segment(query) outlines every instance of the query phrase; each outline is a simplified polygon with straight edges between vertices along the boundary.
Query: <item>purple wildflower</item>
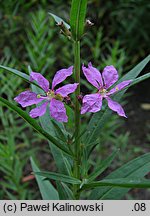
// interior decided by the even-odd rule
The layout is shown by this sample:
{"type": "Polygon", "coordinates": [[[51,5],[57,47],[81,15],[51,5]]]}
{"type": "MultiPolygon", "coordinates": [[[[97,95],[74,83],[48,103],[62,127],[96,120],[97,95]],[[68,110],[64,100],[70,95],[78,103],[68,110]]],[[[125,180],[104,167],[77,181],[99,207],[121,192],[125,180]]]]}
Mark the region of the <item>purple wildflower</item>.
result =
{"type": "Polygon", "coordinates": [[[117,114],[121,116],[126,117],[125,113],[121,105],[115,101],[112,100],[109,96],[110,96],[120,90],[121,90],[130,84],[132,80],[127,80],[120,83],[110,90],[108,90],[118,79],[118,73],[114,66],[106,66],[103,71],[102,74],[95,68],[93,67],[91,63],[89,63],[87,68],[83,65],[82,69],[84,74],[86,78],[92,85],[96,87],[98,91],[97,93],[85,95],[83,98],[83,104],[81,110],[81,114],[83,114],[87,112],[91,112],[94,113],[99,111],[100,109],[101,111],[103,97],[104,98],[107,100],[109,108],[116,112],[117,112],[117,114]]]}
{"type": "Polygon", "coordinates": [[[42,105],[39,106],[35,108],[30,111],[30,115],[33,119],[34,118],[44,115],[46,111],[48,103],[49,104],[51,105],[49,107],[50,111],[50,115],[55,119],[60,122],[67,122],[68,118],[66,114],[66,110],[64,105],[62,101],[66,97],[71,93],[73,93],[76,89],[78,85],[78,83],[71,84],[67,84],[55,90],[54,91],[55,86],[62,82],[63,81],[69,76],[73,73],[73,66],[72,66],[67,69],[62,69],[58,71],[57,72],[54,77],[52,83],[52,87],[50,90],[50,85],[48,80],[43,77],[40,73],[32,72],[31,71],[30,77],[30,81],[36,81],[40,87],[44,90],[45,94],[46,95],[43,95],[37,94],[28,90],[23,92],[17,96],[14,100],[19,103],[22,107],[26,107],[35,104],[37,104],[43,101],[42,105]]]}

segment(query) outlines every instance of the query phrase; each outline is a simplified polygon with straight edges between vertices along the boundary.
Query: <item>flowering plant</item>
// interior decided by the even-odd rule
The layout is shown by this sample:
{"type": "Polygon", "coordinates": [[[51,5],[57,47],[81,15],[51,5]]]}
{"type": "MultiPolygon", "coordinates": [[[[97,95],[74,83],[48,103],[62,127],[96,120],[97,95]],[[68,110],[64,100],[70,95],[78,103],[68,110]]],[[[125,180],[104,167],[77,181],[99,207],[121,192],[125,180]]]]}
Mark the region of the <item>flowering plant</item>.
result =
{"type": "MultiPolygon", "coordinates": [[[[35,176],[43,199],[47,199],[51,200],[58,199],[81,199],[86,190],[90,191],[86,198],[91,199],[121,199],[130,188],[146,188],[150,187],[150,181],[143,178],[149,171],[150,153],[141,156],[129,162],[111,173],[103,179],[97,181],[97,177],[101,175],[109,166],[118,152],[117,149],[96,167],[94,169],[89,161],[90,156],[98,143],[100,134],[104,123],[108,121],[114,110],[120,116],[127,117],[122,107],[119,102],[128,88],[150,77],[150,72],[144,75],[136,78],[147,64],[150,60],[150,56],[147,57],[133,69],[119,79],[118,73],[114,66],[106,66],[101,74],[90,62],[87,67],[83,65],[81,71],[80,53],[80,42],[84,34],[84,28],[87,4],[87,0],[72,0],[70,19],[70,25],[55,15],[50,13],[60,28],[63,35],[67,37],[74,47],[74,61],[73,65],[66,69],[59,70],[54,76],[51,87],[48,80],[43,77],[40,73],[34,72],[29,68],[29,75],[8,67],[0,65],[0,67],[22,78],[31,84],[32,90],[25,90],[13,99],[23,107],[34,105],[37,106],[31,110],[29,114],[14,103],[12,103],[0,96],[0,102],[15,111],[33,127],[40,134],[49,141],[51,151],[53,155],[57,168],[58,172],[54,172],[40,171],[32,157],[31,161],[33,172],[35,176]],[[80,80],[81,73],[82,71],[86,78],[96,89],[96,93],[86,94],[82,97],[80,90],[81,83],[80,80]],[[68,119],[66,108],[69,105],[74,112],[74,126],[71,131],[67,131],[66,126],[68,119]],[[82,116],[88,112],[93,113],[87,126],[84,132],[82,128],[82,116]],[[55,88],[59,85],[68,77],[74,73],[74,84],[68,84],[55,88]],[[51,183],[51,179],[56,181],[56,187],[51,183]],[[33,118],[39,118],[40,125],[36,119],[33,118]],[[103,104],[103,98],[107,103],[103,104]]],[[[85,23],[91,25],[90,21],[85,23]]]]}

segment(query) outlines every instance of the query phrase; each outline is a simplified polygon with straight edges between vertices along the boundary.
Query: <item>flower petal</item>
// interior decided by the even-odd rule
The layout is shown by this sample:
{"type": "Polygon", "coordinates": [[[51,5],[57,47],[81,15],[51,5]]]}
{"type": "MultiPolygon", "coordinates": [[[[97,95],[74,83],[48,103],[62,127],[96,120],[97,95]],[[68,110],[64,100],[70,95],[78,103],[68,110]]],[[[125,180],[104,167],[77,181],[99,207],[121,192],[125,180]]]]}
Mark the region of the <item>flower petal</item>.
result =
{"type": "Polygon", "coordinates": [[[47,106],[49,102],[47,101],[45,102],[41,105],[31,110],[29,114],[32,118],[34,118],[44,115],[46,111],[47,106]]]}
{"type": "Polygon", "coordinates": [[[111,98],[107,97],[106,98],[106,99],[108,103],[109,108],[114,111],[118,113],[117,114],[120,116],[124,116],[123,117],[127,118],[127,117],[121,105],[117,102],[112,100],[111,98]]]}
{"type": "Polygon", "coordinates": [[[106,66],[103,71],[102,74],[102,75],[104,82],[105,88],[107,89],[111,86],[117,81],[119,76],[118,77],[118,73],[117,70],[113,67],[115,66],[110,65],[112,66],[106,66]]]}
{"type": "Polygon", "coordinates": [[[60,101],[53,98],[50,103],[50,113],[53,118],[60,122],[67,122],[68,120],[68,118],[66,114],[66,110],[64,104],[60,101]]]}
{"type": "Polygon", "coordinates": [[[65,97],[69,94],[73,93],[76,89],[78,85],[78,83],[73,83],[75,84],[69,84],[65,85],[62,87],[58,88],[55,92],[56,94],[60,94],[64,97],[65,97]]]}
{"type": "Polygon", "coordinates": [[[31,72],[30,75],[30,80],[31,82],[35,80],[42,89],[46,92],[48,92],[49,88],[50,88],[49,83],[50,82],[39,73],[33,72],[31,72]]]}
{"type": "Polygon", "coordinates": [[[54,77],[52,83],[52,90],[53,90],[55,86],[63,81],[69,76],[73,73],[73,66],[71,66],[67,69],[62,69],[58,71],[57,72],[54,77]]]}
{"type": "Polygon", "coordinates": [[[107,94],[107,95],[111,95],[118,91],[122,90],[124,88],[129,85],[132,81],[133,80],[127,80],[125,81],[124,81],[120,83],[110,90],[107,94]]]}
{"type": "Polygon", "coordinates": [[[28,90],[29,91],[25,91],[21,93],[16,97],[13,99],[18,103],[23,107],[26,107],[31,105],[40,103],[43,99],[39,98],[37,98],[37,94],[28,90]]]}
{"type": "Polygon", "coordinates": [[[103,85],[103,83],[101,75],[99,71],[94,67],[93,67],[91,63],[90,64],[89,62],[88,67],[87,69],[83,64],[82,69],[84,74],[87,80],[94,86],[98,89],[100,89],[103,85]]]}
{"type": "Polygon", "coordinates": [[[87,112],[91,112],[93,113],[97,112],[101,109],[102,105],[102,96],[100,94],[96,93],[97,94],[93,94],[85,95],[83,98],[83,104],[81,110],[81,114],[83,114],[87,112]]]}

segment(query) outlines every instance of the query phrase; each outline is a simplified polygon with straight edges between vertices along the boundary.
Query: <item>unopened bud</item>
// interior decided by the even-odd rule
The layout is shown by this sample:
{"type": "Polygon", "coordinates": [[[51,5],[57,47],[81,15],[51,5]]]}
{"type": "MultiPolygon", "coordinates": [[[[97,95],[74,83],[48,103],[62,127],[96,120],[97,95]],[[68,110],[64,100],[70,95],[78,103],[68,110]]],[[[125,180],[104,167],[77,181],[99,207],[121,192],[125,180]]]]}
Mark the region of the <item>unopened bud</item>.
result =
{"type": "Polygon", "coordinates": [[[77,96],[77,98],[80,104],[82,103],[83,97],[82,92],[81,94],[77,96]]]}
{"type": "Polygon", "coordinates": [[[61,27],[60,28],[60,34],[62,34],[68,38],[69,39],[71,39],[71,32],[70,31],[66,26],[63,21],[61,21],[57,23],[57,26],[61,27]]]}
{"type": "Polygon", "coordinates": [[[68,96],[64,98],[64,102],[68,105],[72,104],[71,103],[71,100],[69,96],[68,96]]]}
{"type": "Polygon", "coordinates": [[[56,24],[56,25],[61,27],[65,25],[64,24],[63,21],[61,21],[56,24]]]}
{"type": "Polygon", "coordinates": [[[41,98],[41,95],[39,94],[38,93],[37,98],[41,98]]]}
{"type": "Polygon", "coordinates": [[[94,23],[93,23],[89,20],[87,18],[86,22],[86,26],[90,27],[94,25],[94,23]]]}

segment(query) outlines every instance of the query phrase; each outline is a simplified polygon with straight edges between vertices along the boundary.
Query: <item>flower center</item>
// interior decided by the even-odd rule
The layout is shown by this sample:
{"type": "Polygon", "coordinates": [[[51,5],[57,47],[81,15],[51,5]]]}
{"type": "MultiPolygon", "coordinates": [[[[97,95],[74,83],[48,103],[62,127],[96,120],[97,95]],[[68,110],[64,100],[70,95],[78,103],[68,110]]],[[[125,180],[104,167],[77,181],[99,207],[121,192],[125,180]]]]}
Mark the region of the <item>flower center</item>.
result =
{"type": "Polygon", "coordinates": [[[47,93],[46,91],[46,96],[44,96],[40,94],[37,95],[37,98],[43,98],[41,99],[52,100],[50,99],[55,98],[57,100],[63,101],[63,97],[59,94],[55,94],[55,92],[54,91],[50,89],[47,93]]]}
{"type": "Polygon", "coordinates": [[[59,94],[54,94],[56,93],[52,90],[49,90],[46,94],[49,99],[50,99],[54,98],[58,100],[63,101],[63,97],[59,94]]]}
{"type": "Polygon", "coordinates": [[[49,99],[51,99],[55,97],[55,95],[54,91],[50,90],[46,93],[46,94],[49,99]]]}
{"type": "Polygon", "coordinates": [[[109,92],[107,90],[103,88],[104,89],[100,89],[99,92],[102,96],[104,96],[109,92]]]}

